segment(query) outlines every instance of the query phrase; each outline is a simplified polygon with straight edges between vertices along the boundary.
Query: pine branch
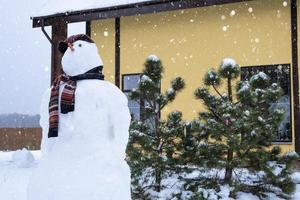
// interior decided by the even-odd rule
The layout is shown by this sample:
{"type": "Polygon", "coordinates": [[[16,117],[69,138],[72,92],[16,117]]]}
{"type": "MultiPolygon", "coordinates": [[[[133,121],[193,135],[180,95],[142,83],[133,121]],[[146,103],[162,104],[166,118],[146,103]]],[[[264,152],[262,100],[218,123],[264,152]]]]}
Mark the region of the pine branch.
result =
{"type": "Polygon", "coordinates": [[[145,132],[139,132],[142,134],[151,138],[155,140],[156,138],[150,134],[149,134],[145,132]]]}
{"type": "Polygon", "coordinates": [[[208,108],[211,113],[218,119],[222,122],[223,122],[222,118],[211,108],[210,107],[208,108]]]}
{"type": "Polygon", "coordinates": [[[226,100],[217,89],[215,86],[216,85],[212,85],[213,88],[220,97],[225,101],[226,100]]]}
{"type": "MultiPolygon", "coordinates": [[[[169,103],[165,103],[161,105],[160,106],[160,110],[161,110],[169,103]]],[[[167,102],[168,102],[168,101],[167,100],[167,102]]]]}

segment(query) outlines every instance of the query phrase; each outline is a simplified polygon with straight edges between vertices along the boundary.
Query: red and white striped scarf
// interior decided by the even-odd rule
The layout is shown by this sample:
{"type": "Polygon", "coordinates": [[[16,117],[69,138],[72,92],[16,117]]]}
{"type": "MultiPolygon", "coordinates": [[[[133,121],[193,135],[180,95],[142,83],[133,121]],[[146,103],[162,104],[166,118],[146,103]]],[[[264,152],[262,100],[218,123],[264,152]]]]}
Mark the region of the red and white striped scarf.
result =
{"type": "Polygon", "coordinates": [[[83,74],[75,76],[69,76],[65,74],[63,74],[56,78],[52,86],[51,90],[51,94],[49,104],[49,128],[48,137],[57,137],[58,135],[59,119],[59,97],[60,85],[64,83],[65,83],[65,85],[62,91],[60,102],[60,109],[61,113],[66,114],[70,112],[74,111],[75,99],[75,93],[77,85],[77,81],[82,80],[89,79],[93,79],[104,80],[104,76],[102,74],[102,66],[99,66],[83,74]]]}

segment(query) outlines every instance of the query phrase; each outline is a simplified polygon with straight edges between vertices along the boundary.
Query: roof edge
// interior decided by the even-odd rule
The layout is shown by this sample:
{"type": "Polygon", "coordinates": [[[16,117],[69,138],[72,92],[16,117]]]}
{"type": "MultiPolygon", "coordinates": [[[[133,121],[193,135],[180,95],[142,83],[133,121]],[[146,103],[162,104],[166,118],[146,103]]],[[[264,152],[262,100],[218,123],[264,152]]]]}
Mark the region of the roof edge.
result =
{"type": "MultiPolygon", "coordinates": [[[[129,7],[140,6],[150,4],[156,4],[168,2],[171,2],[172,0],[153,0],[149,1],[144,1],[135,3],[123,4],[114,6],[110,6],[98,8],[94,8],[78,10],[73,11],[71,10],[64,12],[59,12],[52,14],[45,15],[31,16],[30,19],[42,18],[61,17],[71,14],[79,14],[85,12],[91,12],[97,10],[108,10],[115,9],[113,10],[129,7]]],[[[182,1],[180,0],[173,0],[174,1],[182,1]]]]}
{"type": "Polygon", "coordinates": [[[64,21],[67,23],[71,23],[101,19],[113,18],[125,16],[129,16],[143,14],[155,13],[159,12],[176,10],[181,9],[219,5],[230,3],[234,3],[252,1],[254,0],[153,0],[149,1],[141,2],[108,7],[100,8],[89,9],[77,11],[70,11],[62,13],[58,13],[50,15],[40,16],[35,16],[30,18],[33,20],[33,28],[38,27],[47,26],[51,26],[57,21],[64,21]]]}

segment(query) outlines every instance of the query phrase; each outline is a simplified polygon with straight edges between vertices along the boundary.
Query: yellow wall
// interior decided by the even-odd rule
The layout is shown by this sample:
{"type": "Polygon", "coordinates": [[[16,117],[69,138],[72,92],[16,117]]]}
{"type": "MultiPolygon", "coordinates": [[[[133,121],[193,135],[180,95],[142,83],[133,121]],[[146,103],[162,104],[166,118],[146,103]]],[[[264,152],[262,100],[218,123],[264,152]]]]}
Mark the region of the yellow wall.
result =
{"type": "Polygon", "coordinates": [[[107,80],[113,83],[115,83],[115,20],[113,19],[110,19],[106,20],[102,20],[92,21],[91,26],[91,37],[95,42],[97,45],[99,50],[99,54],[100,54],[104,64],[104,67],[103,72],[105,76],[105,80],[107,80]]]}
{"type": "MultiPolygon", "coordinates": [[[[162,84],[162,91],[168,88],[172,79],[179,75],[185,79],[186,83],[186,89],[178,95],[175,101],[162,112],[163,117],[172,110],[178,110],[183,111],[184,118],[189,120],[195,118],[197,114],[202,108],[201,103],[195,100],[193,96],[194,90],[201,85],[203,76],[208,69],[217,68],[222,59],[226,57],[232,57],[242,66],[287,63],[291,63],[290,15],[290,10],[289,1],[284,5],[282,0],[258,0],[245,3],[226,4],[221,6],[215,6],[136,16],[126,17],[121,17],[121,74],[134,73],[141,72],[145,59],[151,54],[155,54],[162,59],[165,69],[164,78],[162,84]]],[[[102,21],[91,24],[97,33],[103,31],[103,27],[94,27],[97,23],[101,25],[102,21]]],[[[294,150],[294,144],[290,145],[282,145],[285,151],[294,150]]],[[[95,37],[98,44],[101,44],[101,38],[95,37]]],[[[111,59],[113,55],[106,55],[111,59]]]]}

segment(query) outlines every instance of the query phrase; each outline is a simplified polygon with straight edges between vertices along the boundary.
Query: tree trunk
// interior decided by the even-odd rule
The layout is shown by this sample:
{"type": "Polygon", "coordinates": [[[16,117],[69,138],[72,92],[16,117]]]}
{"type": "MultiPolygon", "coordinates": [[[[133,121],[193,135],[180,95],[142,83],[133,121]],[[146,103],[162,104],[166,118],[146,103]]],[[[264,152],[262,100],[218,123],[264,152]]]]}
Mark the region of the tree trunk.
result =
{"type": "Polygon", "coordinates": [[[228,93],[229,101],[232,102],[233,100],[232,95],[232,91],[231,78],[229,78],[227,79],[228,87],[228,93]]]}
{"type": "Polygon", "coordinates": [[[156,192],[160,192],[161,190],[161,171],[159,166],[157,166],[155,170],[155,190],[156,192]]]}
{"type": "MultiPolygon", "coordinates": [[[[231,163],[232,165],[233,154],[233,150],[229,147],[231,146],[228,146],[227,155],[226,167],[225,171],[225,175],[224,182],[229,184],[231,182],[233,170],[232,167],[231,163]]],[[[229,101],[232,102],[233,102],[232,91],[231,78],[229,77],[227,78],[228,88],[228,93],[229,101]]],[[[232,134],[231,132],[228,134],[232,134]]]]}
{"type": "Polygon", "coordinates": [[[224,182],[228,184],[231,182],[233,170],[231,164],[233,157],[233,151],[230,149],[228,149],[227,154],[227,159],[226,164],[225,175],[224,182]]]}

